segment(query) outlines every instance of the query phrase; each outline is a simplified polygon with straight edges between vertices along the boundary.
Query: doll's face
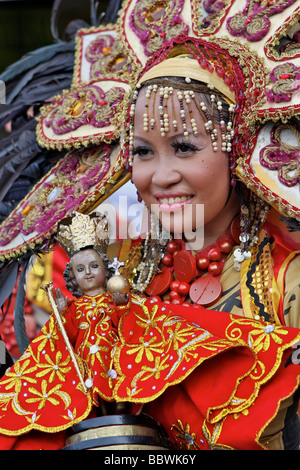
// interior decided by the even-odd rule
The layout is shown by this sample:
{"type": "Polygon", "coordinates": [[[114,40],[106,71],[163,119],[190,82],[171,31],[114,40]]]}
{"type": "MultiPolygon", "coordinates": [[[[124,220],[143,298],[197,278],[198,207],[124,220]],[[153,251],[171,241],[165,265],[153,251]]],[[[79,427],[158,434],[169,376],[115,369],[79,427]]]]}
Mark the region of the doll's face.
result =
{"type": "MultiPolygon", "coordinates": [[[[225,231],[238,209],[235,197],[234,191],[230,191],[230,177],[228,155],[221,150],[221,145],[219,141],[218,151],[213,150],[211,139],[205,128],[204,122],[198,110],[193,107],[193,114],[197,122],[198,136],[194,136],[189,122],[188,124],[189,140],[185,139],[181,130],[175,132],[171,125],[168,133],[162,137],[159,124],[145,132],[143,122],[143,115],[145,111],[145,90],[141,90],[136,103],[134,123],[134,130],[132,179],[147,207],[151,208],[161,218],[161,214],[168,214],[169,230],[175,233],[183,233],[187,231],[197,229],[202,222],[197,219],[197,206],[201,205],[204,209],[204,222],[205,232],[218,236],[225,231]],[[183,227],[183,211],[188,209],[190,213],[187,223],[183,227]]],[[[179,102],[174,101],[175,108],[167,110],[169,115],[180,116],[179,102]]],[[[156,121],[159,123],[159,115],[157,110],[156,121]]],[[[221,135],[219,130],[219,140],[221,135]]]]}
{"type": "Polygon", "coordinates": [[[96,295],[105,291],[106,274],[104,265],[100,256],[95,250],[91,249],[85,249],[87,250],[80,251],[73,256],[70,262],[70,265],[74,275],[76,281],[81,290],[86,294],[91,296],[96,295]]]}

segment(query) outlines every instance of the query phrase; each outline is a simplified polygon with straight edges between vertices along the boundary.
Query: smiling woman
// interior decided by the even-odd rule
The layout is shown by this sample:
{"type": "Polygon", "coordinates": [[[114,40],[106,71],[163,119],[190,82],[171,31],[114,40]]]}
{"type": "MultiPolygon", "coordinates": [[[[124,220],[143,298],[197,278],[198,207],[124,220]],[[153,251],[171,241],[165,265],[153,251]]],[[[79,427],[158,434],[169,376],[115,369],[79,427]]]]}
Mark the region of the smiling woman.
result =
{"type": "Polygon", "coordinates": [[[218,122],[211,113],[212,101],[209,107],[204,105],[204,99],[209,102],[210,95],[204,95],[193,91],[194,99],[183,100],[183,93],[178,92],[183,85],[177,82],[177,89],[172,87],[170,97],[164,95],[165,102],[162,108],[159,92],[149,94],[148,89],[153,85],[145,85],[139,93],[135,107],[133,150],[132,179],[147,207],[159,217],[159,213],[168,213],[170,217],[160,217],[169,224],[166,228],[171,232],[180,235],[197,229],[203,221],[197,219],[197,207],[204,207],[204,222],[205,230],[204,247],[216,241],[227,228],[239,209],[239,201],[235,192],[231,191],[229,161],[223,142],[225,124],[221,100],[212,95],[218,106],[218,122]],[[162,132],[160,126],[162,111],[164,122],[171,122],[162,132]],[[150,128],[148,126],[148,110],[153,110],[150,128]],[[205,110],[208,117],[205,121],[205,110]],[[184,215],[188,207],[189,213],[184,215]]]}

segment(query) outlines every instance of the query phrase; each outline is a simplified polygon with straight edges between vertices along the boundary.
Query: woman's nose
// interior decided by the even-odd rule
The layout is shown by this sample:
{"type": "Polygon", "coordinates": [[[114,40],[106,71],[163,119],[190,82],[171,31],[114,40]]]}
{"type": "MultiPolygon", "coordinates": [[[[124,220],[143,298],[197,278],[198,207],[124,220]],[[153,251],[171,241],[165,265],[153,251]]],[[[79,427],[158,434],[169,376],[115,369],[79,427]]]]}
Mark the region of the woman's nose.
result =
{"type": "Polygon", "coordinates": [[[177,183],[181,180],[181,176],[180,172],[168,158],[162,158],[158,163],[155,168],[152,178],[152,183],[158,186],[163,187],[168,187],[173,185],[177,183]]]}

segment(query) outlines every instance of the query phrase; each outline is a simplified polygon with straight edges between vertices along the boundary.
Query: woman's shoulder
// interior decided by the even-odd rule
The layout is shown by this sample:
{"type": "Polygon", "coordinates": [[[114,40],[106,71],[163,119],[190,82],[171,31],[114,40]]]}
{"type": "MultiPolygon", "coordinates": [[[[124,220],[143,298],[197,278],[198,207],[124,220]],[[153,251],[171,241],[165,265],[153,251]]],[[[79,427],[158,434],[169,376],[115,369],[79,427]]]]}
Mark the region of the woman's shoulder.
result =
{"type": "Polygon", "coordinates": [[[300,244],[296,236],[291,236],[288,231],[283,229],[279,226],[275,225],[271,223],[267,223],[263,226],[267,234],[267,235],[272,242],[272,255],[275,265],[279,267],[284,264],[296,257],[300,254],[300,244]]]}
{"type": "Polygon", "coordinates": [[[269,222],[267,222],[264,227],[269,237],[274,239],[274,243],[283,250],[285,250],[287,253],[292,252],[300,251],[300,232],[294,233],[288,232],[288,229],[283,228],[283,226],[279,225],[269,222]]]}

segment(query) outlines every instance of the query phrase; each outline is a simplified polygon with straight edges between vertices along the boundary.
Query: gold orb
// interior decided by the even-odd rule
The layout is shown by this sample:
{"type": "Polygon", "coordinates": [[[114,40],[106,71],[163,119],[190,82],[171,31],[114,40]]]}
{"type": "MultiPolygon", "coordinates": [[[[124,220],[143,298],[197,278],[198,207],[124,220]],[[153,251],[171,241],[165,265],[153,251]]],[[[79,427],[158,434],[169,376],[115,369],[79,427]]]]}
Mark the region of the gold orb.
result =
{"type": "Polygon", "coordinates": [[[129,293],[130,289],[130,286],[129,282],[124,276],[120,275],[114,275],[108,280],[107,285],[107,290],[111,293],[120,293],[125,294],[129,293]]]}

